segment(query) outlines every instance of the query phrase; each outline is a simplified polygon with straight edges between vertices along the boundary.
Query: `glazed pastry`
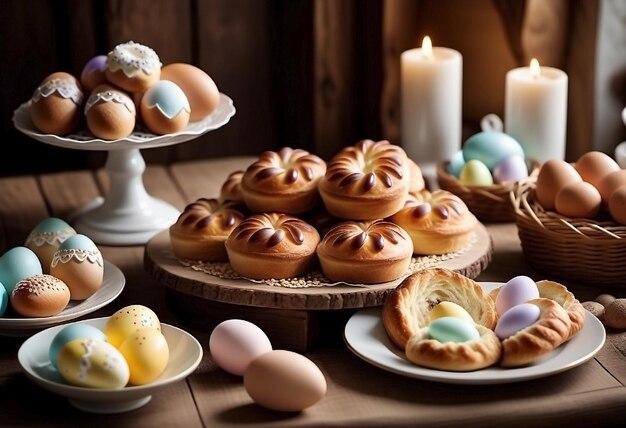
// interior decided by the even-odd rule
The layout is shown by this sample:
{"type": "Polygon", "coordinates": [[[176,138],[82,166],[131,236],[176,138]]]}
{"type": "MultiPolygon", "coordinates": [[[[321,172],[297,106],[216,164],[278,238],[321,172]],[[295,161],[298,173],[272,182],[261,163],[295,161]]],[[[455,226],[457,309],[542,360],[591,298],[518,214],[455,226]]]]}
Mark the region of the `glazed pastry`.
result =
{"type": "Polygon", "coordinates": [[[135,126],[136,116],[136,109],[133,100],[124,92],[110,85],[98,85],[94,90],[85,105],[85,112],[88,129],[97,137],[106,140],[115,140],[127,137],[133,132],[135,126]]]}
{"type": "Polygon", "coordinates": [[[430,313],[437,304],[444,301],[455,303],[465,309],[477,325],[483,326],[491,330],[496,326],[497,314],[494,302],[478,283],[460,274],[443,268],[427,268],[419,271],[409,276],[388,295],[383,306],[382,318],[385,329],[392,342],[401,349],[405,349],[407,343],[411,337],[430,324],[430,313]]]}
{"type": "Polygon", "coordinates": [[[244,277],[255,279],[277,279],[297,277],[307,272],[315,260],[315,251],[320,239],[318,232],[309,224],[295,217],[281,213],[266,213],[253,215],[240,223],[230,235],[225,243],[230,263],[234,271],[244,277]]]}
{"type": "Polygon", "coordinates": [[[73,131],[78,125],[82,116],[81,108],[84,97],[81,85],[75,77],[65,72],[58,72],[50,75],[44,79],[34,92],[31,98],[30,109],[30,114],[33,124],[38,131],[49,134],[60,135],[65,135],[73,131]]]}
{"type": "Polygon", "coordinates": [[[326,171],[326,164],[322,159],[304,150],[285,147],[277,152],[269,151],[264,152],[257,161],[248,167],[242,178],[242,192],[245,203],[250,210],[256,212],[281,212],[291,214],[298,214],[311,210],[315,205],[318,199],[318,183],[326,171]]]}
{"type": "Polygon", "coordinates": [[[373,220],[387,217],[394,214],[403,207],[409,190],[410,174],[408,160],[403,149],[386,141],[375,142],[371,140],[364,140],[351,147],[345,148],[330,161],[324,178],[320,181],[319,190],[327,210],[336,217],[353,220],[373,220]]]}
{"type": "Polygon", "coordinates": [[[15,311],[24,316],[29,317],[47,317],[55,315],[62,311],[68,305],[70,298],[70,291],[68,287],[62,280],[50,275],[43,274],[29,277],[18,282],[12,292],[10,297],[11,305],[15,311]]]}
{"type": "Polygon", "coordinates": [[[404,230],[395,224],[381,220],[370,222],[347,222],[341,223],[331,229],[326,235],[318,247],[317,252],[324,275],[333,281],[368,284],[388,282],[397,279],[406,274],[411,260],[412,246],[410,238],[404,230]]]}
{"type": "Polygon", "coordinates": [[[433,192],[425,191],[409,196],[403,209],[391,216],[390,220],[405,229],[411,237],[415,254],[431,255],[448,253],[457,251],[467,246],[470,242],[478,221],[459,197],[445,190],[437,190],[433,192]]]}
{"type": "Polygon", "coordinates": [[[230,234],[245,217],[230,201],[222,204],[215,199],[209,199],[201,198],[186,207],[177,220],[169,229],[170,237],[173,250],[176,256],[182,259],[209,261],[227,261],[228,258],[224,244],[230,234]]]}
{"type": "Polygon", "coordinates": [[[219,198],[221,202],[227,201],[231,201],[240,204],[244,203],[242,191],[241,186],[244,171],[239,170],[231,173],[222,185],[220,192],[220,198],[219,198]]]}
{"type": "Polygon", "coordinates": [[[135,42],[130,41],[126,43],[117,45],[107,56],[107,67],[105,73],[108,80],[115,85],[129,92],[143,92],[159,81],[161,69],[161,63],[159,57],[153,49],[135,42]]]}

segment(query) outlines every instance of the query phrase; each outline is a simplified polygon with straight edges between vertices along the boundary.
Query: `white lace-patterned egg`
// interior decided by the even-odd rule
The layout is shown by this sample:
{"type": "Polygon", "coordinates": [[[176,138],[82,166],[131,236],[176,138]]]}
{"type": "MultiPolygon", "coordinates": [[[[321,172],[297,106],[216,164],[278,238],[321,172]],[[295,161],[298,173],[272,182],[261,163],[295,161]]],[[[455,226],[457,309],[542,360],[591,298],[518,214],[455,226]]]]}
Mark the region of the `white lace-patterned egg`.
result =
{"type": "Polygon", "coordinates": [[[65,241],[68,237],[75,235],[76,231],[67,223],[61,219],[54,217],[50,217],[43,220],[33,228],[26,240],[24,245],[35,253],[41,262],[43,273],[49,273],[52,260],[61,243],[65,241]]]}
{"type": "Polygon", "coordinates": [[[153,132],[160,135],[174,133],[181,131],[189,122],[191,110],[189,102],[185,94],[179,86],[172,82],[167,80],[161,80],[145,92],[140,104],[140,109],[142,118],[146,126],[153,132]]]}

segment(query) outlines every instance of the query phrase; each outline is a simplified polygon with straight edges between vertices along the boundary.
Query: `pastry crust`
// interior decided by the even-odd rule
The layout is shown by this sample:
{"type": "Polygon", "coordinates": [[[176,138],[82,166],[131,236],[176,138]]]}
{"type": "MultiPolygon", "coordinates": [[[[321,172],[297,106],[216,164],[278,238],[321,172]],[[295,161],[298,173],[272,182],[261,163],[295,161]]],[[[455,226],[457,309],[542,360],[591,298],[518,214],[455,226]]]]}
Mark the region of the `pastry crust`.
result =
{"type": "Polygon", "coordinates": [[[448,253],[458,251],[470,244],[476,226],[479,222],[459,197],[445,190],[437,190],[433,192],[425,191],[408,196],[404,208],[389,218],[391,221],[399,225],[408,232],[412,240],[415,254],[431,255],[448,253]]]}
{"type": "Polygon", "coordinates": [[[326,171],[326,163],[320,158],[304,150],[285,147],[277,152],[267,151],[262,154],[259,159],[247,168],[242,178],[241,189],[246,206],[253,212],[281,212],[289,214],[299,214],[310,210],[316,205],[318,198],[318,183],[326,171]]]}
{"type": "Polygon", "coordinates": [[[401,209],[408,194],[410,174],[408,159],[403,149],[386,141],[362,140],[354,146],[345,148],[332,158],[324,177],[319,184],[320,194],[329,213],[340,218],[354,220],[373,220],[388,217],[401,209]]]}
{"type": "Polygon", "coordinates": [[[452,371],[470,371],[485,368],[495,364],[499,361],[502,351],[501,342],[492,330],[481,325],[475,325],[480,335],[480,339],[463,342],[441,342],[429,338],[429,327],[423,327],[407,341],[405,352],[408,359],[414,363],[423,366],[436,369],[452,371]]]}
{"type": "Polygon", "coordinates": [[[381,220],[370,222],[343,222],[332,228],[326,235],[317,248],[317,252],[323,272],[330,280],[343,282],[368,284],[388,282],[399,278],[406,274],[410,263],[412,252],[412,246],[410,238],[404,230],[395,224],[381,220]]]}
{"type": "Polygon", "coordinates": [[[243,194],[242,192],[241,185],[244,172],[245,171],[240,170],[230,173],[229,175],[222,185],[220,192],[220,196],[219,200],[223,203],[227,201],[231,201],[240,204],[244,204],[243,194]]]}
{"type": "Polygon", "coordinates": [[[518,367],[532,363],[559,346],[570,338],[571,323],[567,311],[555,301],[547,298],[532,299],[528,303],[534,304],[540,308],[540,316],[536,322],[502,341],[502,358],[499,364],[504,367],[518,367]]]}
{"type": "Polygon", "coordinates": [[[266,213],[253,215],[243,221],[231,234],[225,243],[231,267],[240,275],[254,279],[277,279],[297,277],[307,272],[314,261],[316,255],[315,251],[320,239],[317,230],[307,223],[300,219],[283,213],[266,213]]]}
{"type": "Polygon", "coordinates": [[[456,303],[465,309],[477,324],[492,330],[496,326],[497,314],[494,303],[480,285],[471,279],[450,270],[439,268],[428,268],[417,272],[404,279],[387,297],[383,306],[382,318],[385,329],[392,342],[401,349],[405,349],[408,340],[422,329],[430,324],[430,313],[434,306],[443,301],[456,303]]]}
{"type": "Polygon", "coordinates": [[[425,182],[422,174],[421,169],[411,158],[407,158],[410,174],[409,193],[416,193],[421,191],[425,189],[425,182]]]}
{"type": "Polygon", "coordinates": [[[186,207],[177,220],[169,229],[172,247],[175,254],[178,258],[216,262],[228,260],[224,243],[236,226],[244,219],[244,215],[231,203],[220,204],[216,199],[201,198],[186,207]]]}

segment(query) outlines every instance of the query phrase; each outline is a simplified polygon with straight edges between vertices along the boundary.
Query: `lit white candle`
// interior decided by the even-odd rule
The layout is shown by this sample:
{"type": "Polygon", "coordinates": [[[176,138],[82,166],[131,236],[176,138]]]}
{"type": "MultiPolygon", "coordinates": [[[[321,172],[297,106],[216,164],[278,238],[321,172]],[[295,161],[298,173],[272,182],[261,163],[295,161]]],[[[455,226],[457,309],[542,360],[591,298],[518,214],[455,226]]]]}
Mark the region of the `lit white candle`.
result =
{"type": "Polygon", "coordinates": [[[537,159],[542,162],[552,159],[564,159],[566,139],[568,76],[565,72],[556,68],[540,66],[537,60],[532,59],[529,67],[521,67],[509,71],[506,76],[505,103],[505,132],[515,138],[523,147],[527,158],[537,159]]]}
{"type": "Polygon", "coordinates": [[[461,148],[462,94],[462,56],[457,50],[441,47],[432,47],[430,37],[425,37],[421,48],[410,49],[401,54],[401,99],[402,105],[401,114],[402,144],[408,155],[420,165],[448,160],[461,148]]]}

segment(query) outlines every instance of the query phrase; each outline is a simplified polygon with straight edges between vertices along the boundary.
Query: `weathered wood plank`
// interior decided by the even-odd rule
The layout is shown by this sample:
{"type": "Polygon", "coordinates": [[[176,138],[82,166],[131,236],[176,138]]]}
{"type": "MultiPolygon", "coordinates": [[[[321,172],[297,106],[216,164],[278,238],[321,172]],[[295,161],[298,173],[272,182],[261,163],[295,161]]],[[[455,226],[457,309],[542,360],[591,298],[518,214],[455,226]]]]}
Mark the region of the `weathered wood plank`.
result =
{"type": "Polygon", "coordinates": [[[51,215],[62,218],[68,218],[73,212],[100,195],[93,173],[88,171],[76,171],[69,172],[46,174],[39,176],[39,180],[43,194],[50,208],[51,215]]]}

